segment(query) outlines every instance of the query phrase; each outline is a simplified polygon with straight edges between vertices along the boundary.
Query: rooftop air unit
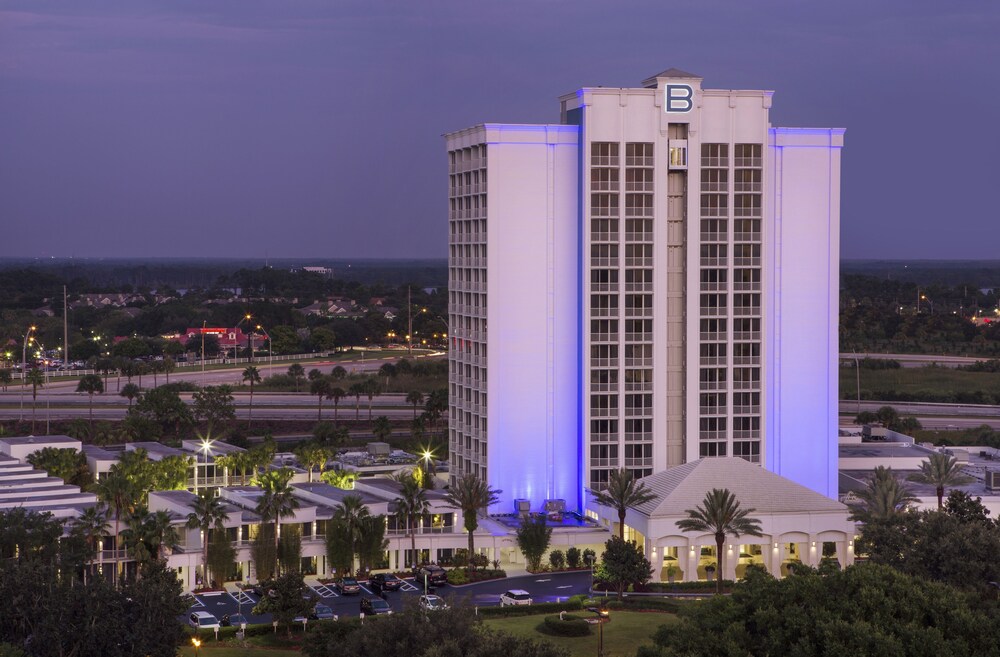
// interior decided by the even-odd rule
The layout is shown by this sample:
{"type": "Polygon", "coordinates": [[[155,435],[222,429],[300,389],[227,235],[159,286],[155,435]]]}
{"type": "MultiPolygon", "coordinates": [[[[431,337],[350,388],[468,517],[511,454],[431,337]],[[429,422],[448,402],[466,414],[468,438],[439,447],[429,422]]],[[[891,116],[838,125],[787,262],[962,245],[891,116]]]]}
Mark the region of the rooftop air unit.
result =
{"type": "Polygon", "coordinates": [[[985,473],[985,485],[987,489],[992,492],[1000,491],[1000,470],[987,469],[985,473]]]}
{"type": "Polygon", "coordinates": [[[530,500],[526,499],[514,499],[514,510],[516,515],[523,516],[527,516],[530,512],[530,500]]]}
{"type": "Polygon", "coordinates": [[[566,503],[564,499],[549,499],[544,501],[544,507],[546,514],[559,513],[565,512],[566,508],[566,503]]]}

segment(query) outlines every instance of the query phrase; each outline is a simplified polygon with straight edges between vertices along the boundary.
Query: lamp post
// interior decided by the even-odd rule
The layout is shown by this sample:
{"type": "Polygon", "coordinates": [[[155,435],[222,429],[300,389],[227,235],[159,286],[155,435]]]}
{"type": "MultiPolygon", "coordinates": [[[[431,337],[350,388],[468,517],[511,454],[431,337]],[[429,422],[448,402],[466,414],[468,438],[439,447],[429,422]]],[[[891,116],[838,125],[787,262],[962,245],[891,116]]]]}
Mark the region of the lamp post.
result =
{"type": "MultiPolygon", "coordinates": [[[[236,364],[237,358],[237,352],[238,344],[236,341],[236,331],[244,321],[250,320],[253,316],[248,312],[237,324],[234,328],[233,336],[234,342],[234,364],[236,364]]],[[[252,360],[252,348],[251,350],[251,362],[252,360]]]]}
{"type": "Polygon", "coordinates": [[[272,339],[268,332],[260,324],[256,324],[256,329],[262,332],[268,343],[268,376],[273,376],[273,353],[272,349],[273,343],[272,339]]]}
{"type": "Polygon", "coordinates": [[[193,636],[191,640],[195,650],[195,656],[200,655],[200,647],[202,643],[200,639],[193,636]]]}
{"type": "MultiPolygon", "coordinates": [[[[207,463],[208,455],[210,451],[213,441],[207,438],[203,438],[201,445],[201,452],[205,455],[205,459],[206,471],[207,469],[207,463]]],[[[195,486],[195,492],[197,492],[197,469],[196,467],[195,486]]],[[[207,479],[207,473],[206,475],[206,481],[207,479]]],[[[207,488],[207,482],[206,485],[207,488]]]]}
{"type": "Polygon", "coordinates": [[[23,422],[24,416],[24,390],[27,382],[26,379],[26,358],[27,348],[29,341],[34,341],[34,337],[30,335],[36,330],[36,326],[32,325],[26,333],[22,342],[22,356],[21,379],[22,383],[21,387],[20,402],[20,414],[19,421],[23,422]]]}

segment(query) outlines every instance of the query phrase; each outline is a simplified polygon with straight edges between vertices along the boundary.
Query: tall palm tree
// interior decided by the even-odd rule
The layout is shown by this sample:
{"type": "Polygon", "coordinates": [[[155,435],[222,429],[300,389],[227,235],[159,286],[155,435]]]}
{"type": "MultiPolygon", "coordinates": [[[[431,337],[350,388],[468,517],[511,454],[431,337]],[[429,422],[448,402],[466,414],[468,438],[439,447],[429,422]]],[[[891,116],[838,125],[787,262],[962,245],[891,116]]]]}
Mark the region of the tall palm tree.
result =
{"type": "Polygon", "coordinates": [[[676,522],[677,527],[683,531],[713,533],[716,539],[717,573],[717,593],[721,595],[723,572],[724,544],[727,534],[737,538],[743,535],[762,537],[760,521],[749,516],[755,509],[741,509],[739,501],[728,489],[714,489],[706,495],[702,503],[694,509],[684,510],[689,517],[676,522]]]}
{"type": "Polygon", "coordinates": [[[122,541],[128,554],[136,563],[136,578],[140,579],[143,566],[153,559],[153,553],[148,540],[148,528],[147,521],[150,515],[147,507],[139,506],[130,513],[126,520],[126,526],[121,533],[122,541]]]}
{"type": "Polygon", "coordinates": [[[180,543],[180,535],[173,523],[173,517],[170,512],[159,510],[150,514],[147,519],[147,537],[152,547],[154,559],[159,560],[165,558],[165,550],[173,551],[180,543]]]}
{"type": "Polygon", "coordinates": [[[397,477],[397,481],[401,484],[400,495],[394,499],[396,521],[404,524],[411,538],[411,557],[413,561],[410,565],[415,568],[418,564],[415,542],[415,534],[419,519],[429,511],[429,504],[425,490],[411,473],[406,473],[397,477]]]}
{"type": "Polygon", "coordinates": [[[197,496],[189,505],[192,510],[187,517],[187,527],[191,529],[200,529],[203,549],[203,586],[208,586],[209,582],[208,563],[209,532],[211,529],[224,530],[224,523],[229,518],[222,499],[211,495],[197,496]]]}
{"type": "Polygon", "coordinates": [[[296,388],[296,392],[299,392],[299,383],[306,376],[305,371],[302,365],[298,363],[291,364],[286,372],[292,378],[295,383],[296,388]]]}
{"type": "Polygon", "coordinates": [[[594,491],[594,501],[599,504],[616,510],[619,520],[619,538],[624,539],[625,518],[628,508],[637,506],[653,500],[656,496],[652,492],[648,491],[644,483],[638,481],[631,473],[623,467],[616,471],[610,471],[608,486],[604,491],[594,491]]]}
{"type": "Polygon", "coordinates": [[[37,389],[45,386],[45,378],[43,373],[39,368],[35,367],[28,371],[26,377],[27,383],[32,386],[32,434],[35,434],[36,411],[37,403],[37,389]]]}
{"type": "Polygon", "coordinates": [[[334,511],[333,518],[336,523],[342,523],[349,540],[353,553],[357,555],[362,529],[362,523],[371,515],[360,496],[351,494],[344,497],[340,504],[334,511]]]}
{"type": "Polygon", "coordinates": [[[310,383],[310,393],[317,396],[318,402],[318,410],[317,421],[321,421],[322,417],[322,402],[324,397],[329,396],[331,389],[331,384],[328,378],[322,376],[312,380],[310,383]]]}
{"type": "Polygon", "coordinates": [[[474,532],[478,527],[478,515],[480,511],[498,502],[502,490],[493,489],[488,483],[473,474],[469,473],[460,476],[450,488],[446,500],[449,507],[462,511],[464,527],[468,533],[468,553],[470,567],[474,567],[474,532]]]}
{"type": "Polygon", "coordinates": [[[353,383],[348,390],[348,395],[355,396],[356,402],[356,415],[355,419],[358,420],[360,412],[360,398],[365,392],[365,386],[360,383],[353,383]]]}
{"type": "Polygon", "coordinates": [[[964,475],[955,457],[943,452],[938,452],[930,455],[928,459],[920,464],[920,472],[909,475],[906,479],[911,482],[935,485],[939,511],[943,509],[943,499],[946,487],[965,485],[972,482],[974,478],[964,475]]]}
{"type": "Polygon", "coordinates": [[[419,391],[415,390],[408,393],[405,399],[406,402],[413,405],[413,415],[414,421],[417,417],[417,407],[424,402],[424,395],[419,391]]]}
{"type": "Polygon", "coordinates": [[[137,492],[134,484],[124,473],[114,465],[110,472],[103,478],[97,481],[95,485],[95,492],[100,500],[108,505],[114,517],[115,555],[116,560],[113,573],[113,583],[117,586],[119,564],[118,560],[120,533],[120,521],[124,513],[130,511],[137,492]]]}
{"type": "Polygon", "coordinates": [[[372,419],[372,406],[374,397],[380,393],[382,389],[382,387],[376,377],[368,377],[364,382],[363,385],[364,392],[368,399],[368,419],[370,423],[372,419]]]}
{"type": "Polygon", "coordinates": [[[281,519],[294,516],[295,511],[299,506],[298,499],[294,496],[289,482],[293,472],[286,468],[265,472],[257,477],[258,484],[264,491],[257,504],[256,511],[261,517],[262,522],[274,522],[274,551],[275,557],[274,576],[278,576],[278,567],[280,562],[278,558],[279,526],[281,519]]]}
{"type": "Polygon", "coordinates": [[[119,393],[120,396],[128,399],[130,410],[134,399],[139,397],[141,393],[139,388],[134,384],[128,383],[122,387],[119,393]]]}
{"type": "Polygon", "coordinates": [[[340,387],[332,387],[327,395],[327,399],[332,400],[335,408],[334,420],[334,424],[338,422],[339,403],[348,393],[340,387]]]}
{"type": "Polygon", "coordinates": [[[250,390],[250,400],[248,418],[248,429],[251,425],[252,421],[252,410],[254,385],[261,382],[261,378],[257,367],[250,365],[242,372],[242,381],[249,382],[250,390]]]}
{"type": "Polygon", "coordinates": [[[93,429],[93,398],[94,394],[104,393],[104,388],[103,381],[99,375],[95,374],[85,374],[79,381],[76,391],[87,393],[89,397],[89,420],[91,429],[93,429]]]}
{"type": "Polygon", "coordinates": [[[892,469],[884,466],[877,466],[873,472],[872,478],[868,481],[864,489],[856,493],[861,500],[861,507],[855,510],[850,518],[864,522],[872,520],[883,520],[888,519],[902,512],[912,503],[917,501],[906,486],[893,474],[892,469]]]}
{"type": "MultiPolygon", "coordinates": [[[[103,502],[92,506],[86,507],[79,516],[70,521],[70,530],[84,539],[91,551],[92,557],[96,555],[101,562],[102,552],[98,548],[99,541],[105,536],[110,528],[108,520],[109,514],[109,509],[103,502]]],[[[86,584],[86,577],[89,566],[84,566],[84,584],[86,584]]]]}
{"type": "Polygon", "coordinates": [[[166,356],[161,363],[161,368],[166,378],[166,382],[169,386],[169,377],[170,373],[176,369],[176,362],[170,356],[166,356]]]}

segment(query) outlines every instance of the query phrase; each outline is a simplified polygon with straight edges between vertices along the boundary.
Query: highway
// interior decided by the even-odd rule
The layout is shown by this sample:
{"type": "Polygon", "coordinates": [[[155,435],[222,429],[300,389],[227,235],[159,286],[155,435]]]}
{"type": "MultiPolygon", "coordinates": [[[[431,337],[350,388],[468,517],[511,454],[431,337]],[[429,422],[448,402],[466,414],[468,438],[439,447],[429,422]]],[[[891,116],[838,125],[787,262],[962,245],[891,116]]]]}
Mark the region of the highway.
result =
{"type": "Polygon", "coordinates": [[[847,352],[839,355],[841,361],[852,361],[856,358],[861,359],[867,358],[898,361],[905,368],[914,368],[934,364],[950,367],[973,364],[978,361],[990,360],[986,357],[973,357],[942,355],[910,354],[868,353],[861,352],[857,353],[847,352]]]}

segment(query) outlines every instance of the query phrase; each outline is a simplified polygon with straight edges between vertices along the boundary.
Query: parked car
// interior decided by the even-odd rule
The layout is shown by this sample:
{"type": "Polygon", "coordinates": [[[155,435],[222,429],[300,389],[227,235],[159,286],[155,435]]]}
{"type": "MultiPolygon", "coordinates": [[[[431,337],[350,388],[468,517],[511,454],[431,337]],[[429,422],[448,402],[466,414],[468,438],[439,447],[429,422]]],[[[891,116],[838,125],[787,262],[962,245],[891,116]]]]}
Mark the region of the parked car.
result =
{"type": "Polygon", "coordinates": [[[505,591],[500,597],[500,606],[526,605],[531,605],[533,600],[527,591],[517,589],[505,591]]]}
{"type": "Polygon", "coordinates": [[[389,604],[384,600],[380,598],[370,597],[361,598],[360,607],[361,614],[372,615],[393,614],[392,610],[389,604]]]}
{"type": "Polygon", "coordinates": [[[355,595],[360,593],[361,589],[360,585],[356,579],[352,577],[343,577],[338,579],[335,585],[340,593],[343,595],[355,595]]]}
{"type": "Polygon", "coordinates": [[[187,622],[193,627],[199,629],[212,629],[220,627],[220,622],[215,616],[208,612],[202,611],[197,611],[190,614],[187,622]]]}
{"type": "Polygon", "coordinates": [[[338,617],[329,606],[322,604],[317,604],[315,607],[311,616],[315,620],[338,620],[338,617]]]}
{"type": "Polygon", "coordinates": [[[446,609],[449,607],[440,596],[434,595],[422,595],[419,599],[419,604],[420,608],[429,611],[436,611],[446,609]]]}
{"type": "Polygon", "coordinates": [[[236,613],[238,614],[227,614],[222,617],[220,624],[223,627],[227,627],[231,626],[238,627],[243,624],[250,623],[243,614],[236,613]]]}
{"type": "Polygon", "coordinates": [[[444,568],[436,565],[426,565],[419,570],[416,577],[418,585],[423,585],[426,580],[427,587],[435,587],[441,585],[447,584],[447,573],[444,568]]]}
{"type": "Polygon", "coordinates": [[[402,585],[402,580],[392,574],[375,574],[370,577],[370,585],[374,592],[389,591],[396,591],[400,589],[402,585]]]}

